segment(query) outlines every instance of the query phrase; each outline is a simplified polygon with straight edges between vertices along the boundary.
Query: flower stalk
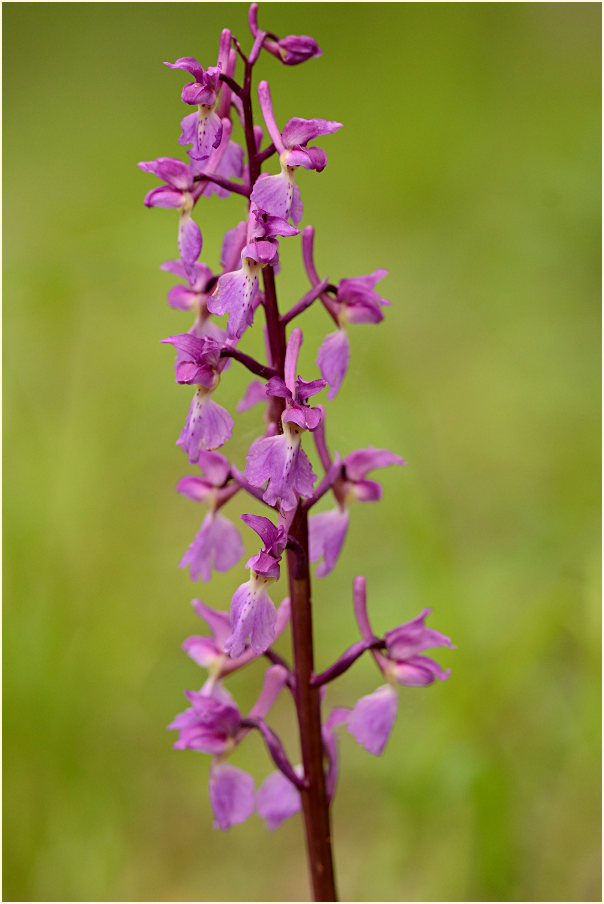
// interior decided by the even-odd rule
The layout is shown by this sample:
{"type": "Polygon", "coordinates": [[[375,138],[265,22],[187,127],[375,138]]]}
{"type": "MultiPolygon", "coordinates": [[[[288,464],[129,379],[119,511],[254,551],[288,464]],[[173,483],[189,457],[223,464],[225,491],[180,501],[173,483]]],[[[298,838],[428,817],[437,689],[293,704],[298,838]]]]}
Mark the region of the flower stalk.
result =
{"type": "Polygon", "coordinates": [[[353,601],[360,637],[327,668],[315,673],[311,563],[319,580],[332,571],[340,558],[354,504],[379,501],[382,486],[368,476],[374,469],[406,464],[398,454],[370,445],[333,457],[326,443],[326,405],[313,405],[313,397],[325,390],[329,402],[338,394],[349,366],[348,326],[381,322],[389,302],[375,291],[386,270],[333,282],[318,276],[314,261],[314,227],[297,228],[305,212],[296,178],[299,171],[322,173],[328,161],[324,150],[310,142],[340,131],[341,122],[291,117],[281,130],[266,79],[258,83],[257,96],[265,127],[253,121],[253,67],[268,56],[289,67],[321,56],[319,45],[309,36],[280,36],[259,27],[257,3],[248,12],[252,46],[247,56],[238,38],[225,28],[220,37],[217,64],[206,69],[195,59],[187,56],[165,65],[190,74],[180,98],[192,110],[182,121],[179,143],[188,148],[189,163],[165,156],[138,165],[163,182],[146,194],[146,206],[178,210],[177,237],[178,258],[161,266],[182,281],[167,293],[171,308],[194,315],[189,330],[163,339],[176,350],[175,380],[195,393],[178,442],[196,473],[181,478],[176,490],[205,509],[202,525],[180,563],[197,580],[211,584],[212,572],[226,572],[238,566],[245,551],[238,527],[224,514],[233,495],[245,493],[251,508],[240,519],[260,539],[261,549],[244,564],[249,576],[234,589],[228,613],[195,599],[194,611],[207,627],[207,633],[187,637],[182,648],[208,675],[200,690],[185,692],[190,706],[168,726],[179,734],[174,748],[195,750],[210,756],[209,794],[217,828],[228,830],[258,813],[271,831],[298,812],[302,814],[311,888],[315,901],[337,900],[330,818],[338,771],[338,729],[343,726],[371,754],[383,753],[398,707],[397,685],[426,686],[450,675],[423,652],[428,648],[452,646],[448,638],[424,624],[430,610],[379,637],[373,633],[368,616],[365,578],[355,577],[353,601]],[[264,418],[241,466],[236,448],[220,452],[238,431],[232,416],[215,398],[222,381],[243,368],[255,377],[237,407],[237,413],[261,405],[264,418]],[[203,237],[196,216],[206,196],[212,194],[246,203],[242,218],[225,234],[218,273],[201,260],[203,237]],[[369,650],[386,683],[348,707],[324,711],[326,688],[369,650]],[[280,313],[276,286],[280,243],[298,237],[310,287],[280,313]],[[306,381],[297,372],[303,332],[295,323],[320,298],[331,329],[316,352],[318,374],[306,381]],[[302,763],[292,764],[268,719],[270,709],[286,687],[295,706],[302,763]],[[225,685],[231,674],[262,658],[269,664],[258,700],[244,716],[225,685]],[[262,734],[273,770],[256,790],[254,778],[228,761],[253,728],[262,734]],[[239,348],[249,329],[262,320],[265,334],[266,363],[239,348]],[[292,666],[272,645],[291,627],[292,666]],[[288,594],[276,608],[272,595],[280,592],[282,559],[287,562],[288,594]],[[307,456],[310,432],[324,473],[319,480],[307,456]],[[315,513],[314,507],[329,498],[333,507],[315,513]],[[234,139],[238,126],[243,144],[234,139]]]}

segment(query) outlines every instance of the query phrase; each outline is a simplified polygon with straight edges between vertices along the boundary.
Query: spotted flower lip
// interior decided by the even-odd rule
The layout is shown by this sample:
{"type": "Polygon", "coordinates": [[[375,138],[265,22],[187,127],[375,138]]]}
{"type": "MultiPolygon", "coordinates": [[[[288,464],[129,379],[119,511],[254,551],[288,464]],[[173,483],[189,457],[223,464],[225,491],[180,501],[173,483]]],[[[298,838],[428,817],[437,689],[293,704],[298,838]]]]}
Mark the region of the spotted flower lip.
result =
{"type": "Polygon", "coordinates": [[[262,653],[274,642],[277,616],[274,605],[268,594],[266,589],[272,578],[264,576],[252,571],[250,579],[238,587],[234,594],[231,602],[230,619],[232,632],[224,645],[225,652],[229,653],[232,658],[237,658],[244,652],[248,638],[252,650],[258,655],[262,653]]]}
{"type": "Polygon", "coordinates": [[[263,494],[264,501],[269,505],[275,506],[279,500],[282,509],[288,511],[296,508],[298,501],[298,494],[304,497],[312,494],[316,478],[309,460],[300,445],[299,428],[295,424],[292,429],[286,429],[283,434],[258,438],[251,446],[246,459],[245,477],[252,486],[261,487],[268,482],[263,494]]]}
{"type": "Polygon", "coordinates": [[[233,421],[228,411],[211,399],[209,390],[199,385],[190,406],[185,424],[176,444],[185,450],[191,465],[198,462],[200,452],[206,450],[214,450],[221,447],[232,435],[233,421]]]}
{"type": "MultiPolygon", "coordinates": [[[[227,656],[224,650],[225,643],[232,633],[228,613],[213,609],[197,598],[193,603],[196,614],[205,621],[211,631],[211,635],[194,635],[186,639],[183,643],[182,648],[197,664],[214,672],[220,678],[230,674],[255,659],[258,655],[251,647],[247,647],[238,657],[232,658],[227,656]]],[[[275,625],[275,639],[280,636],[289,622],[290,614],[290,600],[287,596],[278,607],[275,625]]]]}
{"type": "Polygon", "coordinates": [[[182,145],[193,144],[193,148],[189,152],[191,158],[199,161],[206,160],[214,149],[220,145],[223,131],[223,122],[214,109],[217,103],[220,84],[219,79],[221,67],[209,67],[206,71],[197,60],[191,57],[183,57],[172,63],[166,61],[165,65],[173,69],[181,69],[193,75],[195,81],[186,84],[183,88],[181,98],[186,105],[198,105],[198,110],[184,117],[181,123],[182,132],[178,142],[182,145]]]}
{"type": "Polygon", "coordinates": [[[251,649],[257,654],[264,652],[274,641],[278,622],[278,615],[266,589],[269,583],[280,578],[280,559],[287,542],[287,530],[282,521],[276,526],[266,517],[244,513],[242,520],[257,533],[263,543],[263,548],[259,553],[248,560],[246,567],[250,568],[250,579],[236,590],[231,602],[230,621],[232,633],[225,643],[223,648],[235,659],[243,653],[248,635],[251,649]]]}
{"type": "Polygon", "coordinates": [[[241,264],[240,269],[223,274],[218,280],[215,290],[207,301],[208,310],[214,314],[221,315],[228,314],[227,339],[239,339],[252,323],[255,309],[254,304],[258,299],[259,285],[259,272],[265,265],[275,265],[278,255],[278,246],[272,242],[263,240],[247,242],[241,251],[241,264]]]}

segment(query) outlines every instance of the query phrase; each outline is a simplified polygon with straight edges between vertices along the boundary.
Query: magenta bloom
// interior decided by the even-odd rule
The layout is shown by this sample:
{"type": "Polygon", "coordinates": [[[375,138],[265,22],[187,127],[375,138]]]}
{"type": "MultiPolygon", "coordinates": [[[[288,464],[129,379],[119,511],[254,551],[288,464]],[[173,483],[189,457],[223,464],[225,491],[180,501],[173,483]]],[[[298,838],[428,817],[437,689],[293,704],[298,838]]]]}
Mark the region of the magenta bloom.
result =
{"type": "Polygon", "coordinates": [[[210,268],[198,261],[186,269],[181,260],[171,260],[161,264],[161,269],[171,273],[179,278],[187,280],[187,285],[179,284],[171,288],[168,294],[168,304],[175,309],[185,311],[193,310],[199,313],[205,307],[208,291],[208,285],[213,278],[210,268]]]}
{"type": "Polygon", "coordinates": [[[425,626],[425,620],[432,610],[424,609],[421,614],[414,619],[386,633],[385,638],[388,655],[390,662],[389,671],[398,683],[409,686],[425,686],[433,683],[436,679],[445,680],[450,676],[450,669],[445,671],[432,658],[419,654],[424,650],[444,646],[455,649],[450,639],[441,633],[425,626]]]}
{"type": "Polygon", "coordinates": [[[320,172],[326,167],[326,153],[318,147],[308,147],[308,142],[319,136],[333,133],[342,127],[342,123],[320,119],[305,119],[295,118],[288,120],[281,134],[276,124],[268,82],[262,81],[258,87],[259,101],[268,131],[280,156],[281,173],[273,176],[262,174],[256,181],[251,197],[252,203],[270,214],[286,219],[291,218],[296,225],[301,221],[303,210],[298,187],[295,183],[295,169],[300,166],[320,172]]]}
{"type": "Polygon", "coordinates": [[[220,360],[221,345],[213,339],[207,336],[198,337],[189,333],[172,336],[160,341],[173,345],[180,353],[176,368],[176,381],[181,384],[194,384],[212,390],[217,383],[218,367],[220,360]]]}
{"type": "Polygon", "coordinates": [[[220,755],[226,753],[231,747],[240,728],[241,714],[236,706],[221,702],[213,696],[201,692],[185,691],[185,696],[192,703],[192,707],[179,714],[167,728],[179,731],[179,738],[174,744],[174,749],[190,749],[206,753],[220,755]]]}
{"type": "Polygon", "coordinates": [[[188,638],[182,644],[183,649],[198,665],[213,671],[224,657],[224,642],[230,634],[230,625],[227,613],[212,609],[200,600],[193,600],[193,606],[198,616],[205,621],[211,631],[211,636],[195,635],[188,638]]]}
{"type": "Polygon", "coordinates": [[[336,397],[347,370],[349,361],[349,344],[345,329],[346,323],[377,323],[383,320],[383,307],[392,304],[373,290],[376,282],[388,274],[388,270],[375,270],[371,275],[342,279],[337,288],[337,293],[333,305],[334,312],[339,322],[340,329],[327,335],[318,352],[317,363],[323,377],[331,386],[327,396],[330,400],[336,397]]]}
{"type": "Polygon", "coordinates": [[[376,468],[407,464],[402,458],[386,450],[369,447],[354,452],[347,456],[342,463],[341,485],[337,493],[338,508],[311,516],[309,522],[310,561],[314,562],[323,559],[316,572],[316,577],[323,577],[332,571],[338,559],[345,540],[349,522],[348,507],[350,500],[355,499],[361,502],[370,502],[380,500],[382,493],[381,485],[375,481],[364,479],[367,473],[376,468]]]}
{"type": "MultiPolygon", "coordinates": [[[[247,647],[239,657],[232,658],[227,655],[224,649],[225,643],[232,633],[229,614],[212,609],[200,600],[193,600],[193,605],[197,615],[205,621],[211,630],[211,636],[195,635],[188,638],[183,642],[182,649],[199,665],[210,670],[211,674],[215,675],[221,678],[235,671],[253,660],[257,655],[251,647],[247,647]]],[[[290,618],[290,598],[285,598],[277,610],[277,616],[275,626],[275,640],[283,632],[290,618]]]]}
{"type": "Polygon", "coordinates": [[[147,194],[144,200],[145,205],[149,207],[175,208],[181,210],[178,230],[178,247],[181,259],[186,266],[190,267],[197,261],[202,249],[202,236],[200,228],[192,219],[191,212],[200,190],[195,184],[193,171],[188,165],[174,158],[159,158],[153,161],[139,163],[139,167],[145,172],[151,173],[164,180],[166,184],[154,189],[147,194]]]}
{"type": "Polygon", "coordinates": [[[232,633],[225,643],[223,648],[235,659],[243,654],[248,636],[251,649],[257,654],[263,653],[274,641],[276,633],[277,613],[267,591],[267,587],[280,577],[279,562],[287,540],[287,531],[281,527],[277,527],[268,519],[261,516],[243,515],[242,519],[263,539],[264,547],[257,555],[250,558],[246,564],[250,569],[250,579],[238,587],[232,598],[230,614],[232,633]]]}
{"type": "MultiPolygon", "coordinates": [[[[229,611],[214,609],[197,599],[192,604],[205,625],[183,642],[182,650],[204,670],[201,689],[185,691],[188,706],[167,726],[178,734],[174,747],[209,754],[209,796],[216,828],[225,831],[246,821],[256,809],[270,831],[302,810],[306,827],[313,896],[318,900],[336,900],[333,867],[326,827],[340,767],[336,728],[342,725],[372,755],[382,755],[397,716],[398,684],[424,687],[450,675],[425,652],[451,643],[447,636],[425,626],[430,609],[379,637],[372,632],[367,613],[364,578],[354,579],[354,610],[361,633],[334,662],[316,671],[309,562],[315,562],[317,578],[329,574],[337,563],[347,535],[350,503],[379,501],[383,489],[371,476],[372,469],[407,464],[396,454],[372,446],[352,451],[346,458],[330,454],[325,437],[325,408],[313,398],[325,388],[329,401],[338,394],[349,365],[348,323],[381,323],[388,302],[375,289],[385,270],[332,283],[328,275],[319,276],[314,261],[314,226],[302,230],[302,260],[311,288],[297,292],[291,282],[275,286],[287,253],[280,256],[280,243],[297,235],[304,210],[295,177],[298,168],[321,173],[328,163],[325,151],[314,143],[342,128],[340,121],[291,117],[278,128],[267,81],[258,83],[258,99],[266,129],[254,122],[255,67],[264,51],[289,67],[322,55],[316,40],[306,35],[279,35],[258,28],[256,2],[247,13],[253,41],[248,49],[228,28],[222,30],[216,66],[205,68],[192,56],[164,64],[189,74],[181,96],[190,111],[181,121],[180,145],[186,148],[189,163],[167,156],[138,164],[161,182],[144,197],[146,206],[178,210],[178,258],[161,266],[176,277],[167,298],[171,309],[191,312],[189,322],[161,341],[174,346],[176,383],[192,387],[194,394],[177,443],[197,470],[178,481],[177,492],[204,506],[199,529],[179,563],[193,579],[208,582],[216,574],[242,564],[245,539],[221,510],[234,496],[243,493],[277,513],[275,518],[247,512],[240,519],[259,536],[260,545],[245,563],[247,581],[232,581],[229,611]],[[218,450],[234,433],[231,414],[212,399],[227,368],[255,376],[236,409],[242,412],[262,402],[257,432],[240,436],[237,458],[246,452],[244,474],[218,450]],[[223,239],[219,267],[214,271],[200,259],[204,239],[192,213],[201,197],[238,195],[239,212],[223,239]],[[327,686],[366,656],[373,657],[383,677],[382,685],[349,707],[324,708],[327,686]],[[297,370],[303,335],[297,319],[319,301],[333,321],[333,332],[317,342],[318,379],[303,380],[297,370]],[[296,710],[303,766],[296,765],[266,715],[285,686],[296,710]],[[258,733],[274,768],[256,791],[254,778],[227,760],[250,732],[258,733]],[[261,658],[248,678],[265,666],[263,689],[250,711],[241,711],[229,690],[227,676],[261,658]],[[290,593],[277,609],[270,586],[281,579],[281,561],[287,549],[290,593]],[[292,616],[292,651],[284,656],[272,646],[292,616]],[[310,431],[323,474],[318,483],[302,437],[310,431]],[[261,308],[260,334],[245,349],[237,347],[261,308]],[[331,493],[334,508],[315,514],[317,504],[331,493]],[[242,132],[241,145],[232,139],[235,126],[242,132]],[[279,159],[271,175],[273,155],[279,159]]],[[[217,213],[211,200],[207,217],[217,213]]]]}
{"type": "Polygon", "coordinates": [[[293,510],[297,505],[299,496],[308,496],[312,494],[316,476],[313,471],[309,459],[301,448],[300,439],[301,429],[294,424],[286,424],[283,434],[258,439],[251,446],[246,460],[245,477],[252,486],[258,487],[267,484],[263,497],[267,504],[275,506],[279,500],[283,510],[293,510]]]}
{"type": "Polygon", "coordinates": [[[297,506],[298,496],[311,496],[316,478],[307,456],[301,448],[301,435],[304,430],[316,430],[321,423],[322,415],[320,408],[309,407],[307,400],[327,385],[321,380],[307,382],[295,376],[298,355],[302,340],[301,330],[295,329],[291,334],[286,353],[285,380],[275,376],[267,382],[266,395],[284,398],[287,404],[282,417],[283,433],[258,439],[251,446],[246,460],[245,477],[252,486],[260,487],[267,483],[263,498],[270,505],[276,505],[279,499],[282,510],[293,510],[297,506]]]}
{"type": "Polygon", "coordinates": [[[190,407],[184,427],[177,442],[186,452],[192,465],[198,462],[200,451],[216,449],[223,445],[232,434],[233,420],[225,409],[211,400],[211,394],[218,382],[221,345],[209,336],[198,337],[189,333],[169,337],[162,341],[174,345],[180,354],[176,364],[176,380],[182,384],[194,384],[198,387],[190,407]]]}
{"type": "Polygon", "coordinates": [[[185,85],[182,92],[182,101],[189,105],[198,105],[198,111],[187,116],[181,122],[182,133],[178,143],[182,145],[193,144],[193,148],[190,152],[191,157],[200,160],[208,159],[213,148],[217,148],[220,143],[222,135],[222,122],[215,109],[220,84],[219,80],[220,70],[216,67],[211,67],[206,70],[192,57],[179,58],[175,63],[165,62],[166,66],[185,70],[195,77],[195,81],[185,85]]]}

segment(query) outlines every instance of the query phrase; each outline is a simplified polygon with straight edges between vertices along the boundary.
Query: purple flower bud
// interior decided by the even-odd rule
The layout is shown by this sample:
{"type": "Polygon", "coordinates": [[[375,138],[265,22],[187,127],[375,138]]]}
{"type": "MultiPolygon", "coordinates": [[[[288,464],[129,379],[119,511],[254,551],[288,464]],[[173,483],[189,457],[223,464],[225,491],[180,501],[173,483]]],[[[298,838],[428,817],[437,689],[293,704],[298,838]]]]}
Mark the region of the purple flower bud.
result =
{"type": "Polygon", "coordinates": [[[321,49],[313,38],[306,36],[289,35],[277,42],[280,57],[283,63],[287,65],[296,65],[304,62],[309,59],[321,56],[322,52],[321,49]]]}

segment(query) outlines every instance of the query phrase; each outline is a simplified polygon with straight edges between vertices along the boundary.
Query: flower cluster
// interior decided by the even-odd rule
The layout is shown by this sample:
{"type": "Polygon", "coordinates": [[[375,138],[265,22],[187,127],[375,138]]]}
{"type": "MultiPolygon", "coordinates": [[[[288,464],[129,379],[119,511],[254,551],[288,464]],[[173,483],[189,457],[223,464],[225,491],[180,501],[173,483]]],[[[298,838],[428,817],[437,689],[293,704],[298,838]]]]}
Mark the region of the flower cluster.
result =
{"type": "Polygon", "coordinates": [[[193,78],[182,89],[181,100],[192,109],[182,120],[179,144],[187,149],[188,162],[165,156],[138,165],[162,182],[145,196],[146,206],[177,209],[176,257],[161,266],[180,281],[168,291],[168,305],[194,318],[163,341],[176,350],[176,383],[194,390],[186,420],[177,442],[195,471],[179,480],[177,491],[204,508],[203,522],[180,563],[194,581],[210,582],[213,571],[225,572],[239,565],[245,550],[240,530],[222,512],[233,496],[243,492],[264,515],[252,511],[241,516],[244,524],[259,537],[260,549],[244,564],[250,575],[233,590],[228,614],[195,599],[194,610],[208,626],[209,633],[188,637],[183,650],[209,674],[200,690],[185,692],[190,706],[168,726],[179,734],[175,746],[211,755],[210,798],[217,826],[224,830],[258,812],[270,830],[301,809],[304,794],[309,796],[304,818],[312,821],[333,797],[337,772],[337,727],[343,725],[368,752],[381,755],[395,719],[398,685],[425,686],[450,674],[424,653],[427,649],[452,645],[448,638],[424,624],[430,610],[379,637],[369,627],[364,578],[355,578],[353,602],[361,637],[323,673],[313,673],[309,562],[318,562],[316,578],[329,574],[338,562],[348,529],[350,503],[378,501],[382,494],[381,485],[368,477],[376,469],[407,464],[398,454],[371,445],[332,456],[326,443],[325,406],[314,399],[324,392],[330,402],[340,390],[349,365],[348,324],[380,323],[390,303],[375,290],[387,271],[343,278],[335,285],[319,277],[314,264],[314,227],[297,228],[305,213],[297,180],[300,167],[318,177],[328,164],[325,151],[313,142],[334,135],[343,125],[333,119],[292,117],[279,129],[267,81],[259,81],[257,95],[264,127],[252,121],[252,72],[263,51],[288,67],[321,56],[321,49],[308,36],[278,36],[259,28],[255,3],[249,13],[252,48],[247,56],[227,28],[221,34],[216,65],[207,67],[187,56],[166,65],[193,78]],[[261,403],[264,416],[260,430],[238,467],[231,454],[220,451],[237,431],[232,415],[217,400],[222,375],[232,360],[255,376],[238,407],[239,412],[261,403]],[[385,683],[352,706],[321,715],[325,687],[368,650],[372,654],[385,683]],[[202,260],[203,199],[213,192],[235,204],[237,221],[225,236],[217,272],[202,260]],[[284,313],[279,312],[275,283],[280,243],[299,238],[309,285],[306,293],[284,313]],[[297,366],[304,333],[291,323],[319,299],[335,328],[316,348],[317,372],[300,376],[297,366]],[[302,763],[294,766],[267,720],[272,704],[287,689],[298,712],[302,763]],[[260,731],[275,769],[256,791],[253,777],[227,761],[252,729],[260,731]],[[223,683],[229,674],[263,658],[268,666],[262,691],[250,712],[244,716],[223,683]],[[265,326],[267,362],[263,363],[239,348],[257,319],[265,326]],[[291,666],[272,647],[291,621],[293,628],[293,662],[291,666]],[[318,514],[309,511],[327,494],[334,504],[318,514]],[[311,445],[324,473],[319,480],[308,455],[311,445]],[[283,567],[287,559],[289,590],[280,592],[283,567]],[[283,598],[277,609],[271,595],[283,598]]]}

